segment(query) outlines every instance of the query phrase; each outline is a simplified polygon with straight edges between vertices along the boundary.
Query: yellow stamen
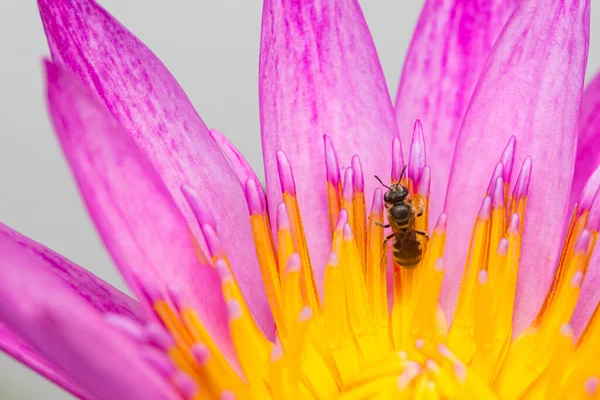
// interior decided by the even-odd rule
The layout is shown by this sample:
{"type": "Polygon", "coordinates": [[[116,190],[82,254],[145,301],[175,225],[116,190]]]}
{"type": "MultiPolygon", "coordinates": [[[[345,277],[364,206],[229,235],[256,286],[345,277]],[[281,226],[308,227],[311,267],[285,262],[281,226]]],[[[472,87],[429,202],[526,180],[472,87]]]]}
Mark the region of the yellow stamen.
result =
{"type": "Polygon", "coordinates": [[[306,302],[311,309],[315,312],[320,312],[320,304],[315,281],[312,270],[303,226],[300,212],[296,196],[284,191],[283,197],[288,213],[291,225],[295,248],[302,260],[304,267],[302,270],[303,275],[302,284],[304,296],[306,297],[306,302]]]}
{"type": "MultiPolygon", "coordinates": [[[[387,233],[392,244],[399,232],[386,232],[382,191],[377,190],[367,219],[362,179],[353,180],[353,171],[362,171],[358,158],[353,159],[341,187],[337,157],[329,147],[327,194],[332,250],[325,269],[323,299],[318,296],[291,170],[284,156],[279,154],[284,194],[277,211],[276,247],[265,206],[253,184],[248,187],[250,217],[261,273],[277,329],[275,342],[269,341],[258,328],[234,276],[226,254],[219,246],[214,223],[200,224],[210,240],[211,262],[219,273],[223,298],[228,308],[228,322],[234,354],[223,353],[194,310],[169,296],[153,300],[153,309],[173,339],[164,348],[180,374],[185,373],[197,384],[198,390],[185,389],[189,398],[306,399],[433,399],[600,398],[600,368],[597,359],[600,349],[600,305],[575,346],[570,322],[599,232],[588,228],[589,211],[575,209],[552,286],[533,324],[514,340],[512,323],[531,164],[527,159],[512,197],[508,197],[510,183],[503,180],[503,164],[498,166],[494,183],[485,197],[474,226],[455,313],[450,330],[438,301],[446,266],[443,254],[446,240],[446,214],[440,217],[428,240],[422,239],[423,254],[419,265],[411,269],[394,264],[393,303],[391,313],[388,306],[387,273],[389,247],[383,245],[387,233]]],[[[427,172],[416,188],[412,177],[402,177],[400,184],[409,187],[408,199],[422,215],[413,220],[415,229],[427,231],[430,167],[422,167],[427,172]]]]}
{"type": "Polygon", "coordinates": [[[327,182],[327,195],[329,211],[329,215],[330,227],[332,233],[335,228],[339,212],[341,208],[340,204],[341,200],[342,189],[341,182],[335,185],[331,182],[327,182]]]}
{"type": "Polygon", "coordinates": [[[250,217],[255,246],[267,297],[278,330],[285,330],[283,321],[284,317],[284,313],[282,307],[282,299],[280,279],[278,271],[278,266],[267,213],[260,214],[252,214],[250,217]]]}
{"type": "Polygon", "coordinates": [[[382,352],[388,352],[391,348],[390,344],[389,325],[388,303],[386,281],[386,270],[387,260],[383,252],[382,244],[384,239],[383,222],[383,212],[381,196],[381,192],[375,195],[379,197],[373,201],[379,201],[379,207],[372,210],[369,217],[367,262],[367,266],[365,276],[366,287],[370,305],[378,344],[382,352]]]}

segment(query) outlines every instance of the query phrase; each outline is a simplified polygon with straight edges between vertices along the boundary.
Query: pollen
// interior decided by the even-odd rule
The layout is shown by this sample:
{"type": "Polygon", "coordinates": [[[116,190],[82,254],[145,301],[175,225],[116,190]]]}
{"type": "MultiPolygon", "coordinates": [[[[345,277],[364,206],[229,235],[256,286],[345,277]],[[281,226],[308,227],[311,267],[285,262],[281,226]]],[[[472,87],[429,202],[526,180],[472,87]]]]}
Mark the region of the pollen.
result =
{"type": "Polygon", "coordinates": [[[404,268],[391,255],[396,237],[390,228],[381,187],[370,194],[365,193],[363,169],[358,155],[348,159],[342,175],[337,154],[330,137],[324,136],[325,193],[329,211],[328,229],[331,233],[331,250],[325,268],[322,294],[317,288],[301,214],[291,163],[283,152],[276,153],[283,202],[270,208],[277,213],[270,218],[265,196],[260,184],[251,178],[243,183],[262,280],[276,326],[276,338],[269,340],[256,324],[239,287],[218,234],[218,225],[204,206],[195,203],[188,187],[184,188],[208,246],[208,254],[201,254],[198,259],[213,266],[218,274],[223,298],[227,306],[229,335],[232,351],[224,351],[219,345],[223,339],[211,336],[198,313],[173,289],[164,291],[143,287],[158,322],[148,326],[143,337],[154,345],[149,361],[184,398],[195,399],[436,399],[599,398],[600,366],[600,312],[597,308],[582,334],[577,338],[569,325],[598,235],[598,218],[590,218],[591,201],[584,198],[574,209],[552,286],[533,324],[515,337],[512,320],[529,186],[533,173],[532,159],[526,158],[515,181],[510,180],[516,142],[512,137],[491,174],[487,191],[481,194],[481,207],[475,219],[454,318],[449,322],[437,301],[447,267],[444,256],[448,218],[442,213],[428,233],[430,186],[433,173],[426,163],[423,127],[417,121],[407,167],[403,167],[398,138],[391,143],[392,168],[388,182],[407,187],[410,203],[423,210],[413,216],[411,229],[423,231],[420,241],[422,256],[416,268],[404,268]]]}

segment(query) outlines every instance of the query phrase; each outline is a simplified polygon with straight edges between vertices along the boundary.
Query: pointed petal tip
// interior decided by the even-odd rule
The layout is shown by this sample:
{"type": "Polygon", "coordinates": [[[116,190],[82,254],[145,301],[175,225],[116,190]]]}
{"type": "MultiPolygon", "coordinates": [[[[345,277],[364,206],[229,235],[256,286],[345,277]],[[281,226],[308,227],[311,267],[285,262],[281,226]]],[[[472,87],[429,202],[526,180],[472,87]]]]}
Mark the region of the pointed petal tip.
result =
{"type": "Polygon", "coordinates": [[[327,181],[334,185],[335,188],[340,182],[341,176],[338,157],[330,137],[323,134],[325,156],[325,160],[327,181]]]}
{"type": "Polygon", "coordinates": [[[170,350],[175,344],[175,342],[173,338],[165,328],[157,322],[151,321],[145,326],[144,331],[144,336],[147,343],[151,345],[166,351],[170,350]]]}
{"type": "Polygon", "coordinates": [[[286,264],[286,271],[287,273],[300,271],[302,263],[301,259],[298,253],[292,253],[289,258],[286,264]]]}
{"type": "Polygon", "coordinates": [[[154,348],[148,347],[140,349],[140,353],[143,360],[153,368],[164,380],[168,381],[173,375],[177,370],[177,369],[171,360],[166,356],[164,352],[154,348]]]}
{"type": "Polygon", "coordinates": [[[447,219],[447,214],[443,213],[439,216],[439,217],[434,229],[439,232],[444,232],[446,229],[447,223],[448,217],[447,219]]]}
{"type": "Polygon", "coordinates": [[[205,225],[209,225],[214,228],[216,228],[216,221],[214,216],[208,207],[202,204],[197,192],[190,186],[186,184],[181,184],[181,191],[188,204],[192,210],[200,227],[205,225]]]}
{"type": "Polygon", "coordinates": [[[194,358],[198,363],[198,364],[202,366],[207,363],[210,357],[210,352],[206,346],[207,345],[205,345],[201,343],[196,343],[191,346],[191,351],[194,358]]]}
{"type": "Polygon", "coordinates": [[[198,386],[194,380],[187,374],[178,370],[172,378],[173,383],[186,399],[190,399],[194,398],[198,390],[198,386]]]}
{"type": "Polygon", "coordinates": [[[343,199],[347,201],[352,201],[354,197],[354,183],[353,185],[354,177],[354,172],[352,168],[348,166],[344,173],[343,190],[342,195],[343,199]]]}
{"type": "Polygon", "coordinates": [[[417,190],[418,193],[425,197],[429,197],[431,188],[431,168],[427,165],[424,166],[421,172],[417,190]]]}
{"type": "Polygon", "coordinates": [[[266,201],[264,198],[264,193],[257,183],[254,179],[248,179],[245,184],[245,194],[249,210],[252,215],[258,215],[266,213],[266,201]]]}
{"type": "Polygon", "coordinates": [[[341,231],[346,223],[348,222],[348,213],[345,209],[341,209],[339,213],[338,218],[335,229],[338,231],[341,231]]]}
{"type": "Polygon", "coordinates": [[[224,251],[221,240],[214,227],[211,226],[207,224],[203,225],[201,229],[208,247],[209,254],[211,258],[222,256],[224,251]]]}
{"type": "Polygon", "coordinates": [[[364,176],[362,166],[359,155],[354,155],[351,160],[351,167],[353,171],[353,184],[355,192],[364,192],[364,176]]]}
{"type": "Polygon", "coordinates": [[[514,157],[516,144],[516,138],[513,134],[510,138],[502,154],[500,162],[502,163],[503,167],[503,173],[502,175],[505,182],[510,182],[511,172],[512,174],[512,169],[514,161],[514,157]]]}
{"type": "Polygon", "coordinates": [[[349,223],[345,223],[343,227],[343,237],[344,241],[349,241],[353,240],[354,237],[352,229],[350,224],[349,223]]]}
{"type": "Polygon", "coordinates": [[[227,302],[227,305],[228,317],[230,321],[238,319],[242,317],[243,316],[242,309],[240,304],[237,300],[233,299],[227,302]]]}
{"type": "Polygon", "coordinates": [[[383,194],[382,189],[378,187],[374,190],[372,204],[371,210],[371,214],[374,214],[382,212],[383,208],[383,194]]]}
{"type": "Polygon", "coordinates": [[[339,262],[339,258],[336,252],[331,252],[328,258],[327,265],[330,267],[337,267],[339,262]]]}
{"type": "Polygon", "coordinates": [[[493,208],[498,209],[504,207],[504,181],[502,177],[503,176],[498,176],[496,179],[492,197],[492,202],[493,208]]]}
{"type": "Polygon", "coordinates": [[[579,214],[589,210],[592,206],[593,202],[596,201],[595,199],[600,197],[599,192],[600,194],[600,167],[598,167],[590,177],[586,183],[582,191],[578,202],[579,206],[578,210],[579,214]]]}
{"type": "Polygon", "coordinates": [[[222,284],[233,279],[231,273],[227,264],[222,258],[218,258],[214,263],[214,266],[218,274],[221,284],[222,284]]]}
{"type": "Polygon", "coordinates": [[[413,134],[409,157],[408,168],[408,172],[409,176],[414,182],[418,184],[420,180],[422,170],[426,163],[426,154],[425,141],[422,124],[421,124],[420,120],[416,120],[414,127],[413,134]]]}
{"type": "Polygon", "coordinates": [[[600,196],[599,194],[591,207],[586,227],[590,230],[597,233],[600,229],[600,196]]]}
{"type": "Polygon", "coordinates": [[[437,272],[441,272],[445,270],[445,259],[442,257],[441,257],[437,259],[434,264],[434,268],[437,272]]]}
{"type": "Polygon", "coordinates": [[[497,250],[497,254],[501,256],[506,256],[508,253],[509,242],[508,238],[502,238],[500,242],[497,250]]]}
{"type": "Polygon", "coordinates": [[[482,202],[481,207],[479,211],[478,217],[482,220],[484,220],[489,219],[491,215],[492,205],[492,198],[489,196],[485,196],[484,200],[482,202]]]}
{"type": "Polygon", "coordinates": [[[519,199],[527,196],[531,179],[532,169],[532,158],[528,155],[523,163],[513,192],[513,196],[517,199],[519,199]]]}
{"type": "Polygon", "coordinates": [[[572,338],[574,335],[574,331],[572,327],[569,323],[565,323],[567,324],[563,324],[560,328],[560,334],[566,337],[572,338]]]}
{"type": "Polygon", "coordinates": [[[290,231],[290,223],[285,203],[282,202],[278,204],[277,209],[277,215],[276,213],[277,219],[276,218],[277,223],[277,227],[279,231],[280,230],[290,231]]]}
{"type": "Polygon", "coordinates": [[[586,379],[584,383],[584,389],[586,393],[590,396],[594,396],[598,391],[598,389],[600,386],[600,378],[597,376],[591,376],[586,379]]]}
{"type": "Polygon", "coordinates": [[[591,238],[591,234],[589,230],[585,228],[582,232],[577,240],[575,244],[575,252],[580,253],[586,253],[588,250],[591,238]]]}
{"type": "Polygon", "coordinates": [[[281,189],[283,192],[288,193],[292,195],[296,195],[296,187],[294,178],[289,160],[286,155],[281,149],[276,152],[277,166],[278,170],[281,189]]]}

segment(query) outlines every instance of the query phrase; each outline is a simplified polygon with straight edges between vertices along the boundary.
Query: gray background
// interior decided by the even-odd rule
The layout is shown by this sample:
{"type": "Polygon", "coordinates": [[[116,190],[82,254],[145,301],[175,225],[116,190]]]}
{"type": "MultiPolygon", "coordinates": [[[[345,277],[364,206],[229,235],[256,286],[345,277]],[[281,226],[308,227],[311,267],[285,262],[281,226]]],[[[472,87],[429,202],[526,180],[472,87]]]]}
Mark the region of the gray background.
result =
{"type": "MultiPolygon", "coordinates": [[[[45,109],[40,58],[48,52],[35,1],[0,0],[0,142],[0,221],[56,250],[122,290],[124,285],[103,248],[86,214],[48,121],[45,109]]],[[[261,177],[263,173],[260,148],[257,92],[258,54],[262,2],[245,0],[199,1],[181,0],[102,0],[98,1],[147,44],[166,64],[182,85],[208,126],[220,129],[239,147],[261,177]]],[[[376,44],[393,99],[402,65],[422,2],[413,0],[362,0],[362,6],[376,44]]],[[[0,353],[0,399],[69,399],[69,395],[6,356],[0,353]]],[[[588,79],[600,66],[600,30],[594,27],[594,21],[600,21],[600,12],[592,9],[592,41],[588,66],[588,79]]]]}

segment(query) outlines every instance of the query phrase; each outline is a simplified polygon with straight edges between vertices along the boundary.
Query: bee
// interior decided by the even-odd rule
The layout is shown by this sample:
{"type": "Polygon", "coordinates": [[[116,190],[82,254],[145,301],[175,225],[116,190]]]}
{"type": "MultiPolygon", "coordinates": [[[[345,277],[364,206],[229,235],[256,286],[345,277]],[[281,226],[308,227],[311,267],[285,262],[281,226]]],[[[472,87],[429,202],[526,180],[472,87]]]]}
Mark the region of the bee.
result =
{"type": "MultiPolygon", "coordinates": [[[[395,263],[405,268],[410,269],[416,268],[423,257],[424,247],[429,239],[428,234],[415,228],[416,218],[422,215],[424,211],[423,206],[419,203],[419,208],[414,204],[413,197],[409,195],[409,190],[399,182],[395,183],[390,186],[384,184],[379,177],[374,176],[382,185],[388,189],[384,195],[384,200],[389,224],[385,225],[378,223],[376,224],[387,229],[391,227],[392,233],[386,237],[383,243],[384,253],[387,248],[387,243],[390,239],[394,239],[392,247],[392,254],[395,263]]],[[[404,175],[405,167],[400,176],[404,175]]]]}

